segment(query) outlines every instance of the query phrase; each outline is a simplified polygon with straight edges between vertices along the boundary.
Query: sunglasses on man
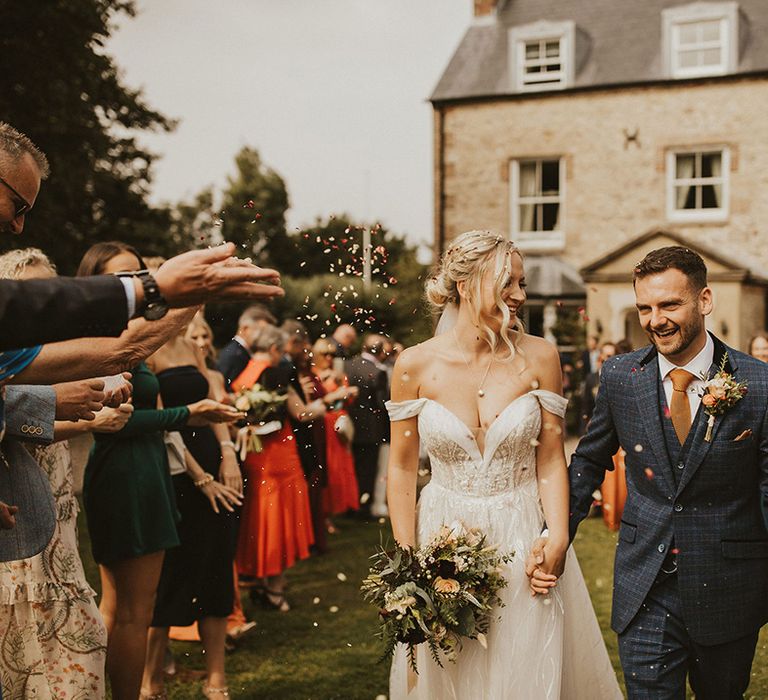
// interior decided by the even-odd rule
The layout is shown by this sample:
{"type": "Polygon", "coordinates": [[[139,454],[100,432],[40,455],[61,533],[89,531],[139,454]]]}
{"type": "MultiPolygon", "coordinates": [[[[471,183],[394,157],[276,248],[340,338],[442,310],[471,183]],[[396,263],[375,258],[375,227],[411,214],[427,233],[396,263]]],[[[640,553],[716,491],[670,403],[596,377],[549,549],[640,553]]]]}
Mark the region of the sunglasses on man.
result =
{"type": "Polygon", "coordinates": [[[14,219],[21,217],[29,211],[32,205],[13,188],[4,178],[0,177],[0,183],[4,185],[14,195],[15,199],[14,204],[15,208],[14,215],[14,219]]]}

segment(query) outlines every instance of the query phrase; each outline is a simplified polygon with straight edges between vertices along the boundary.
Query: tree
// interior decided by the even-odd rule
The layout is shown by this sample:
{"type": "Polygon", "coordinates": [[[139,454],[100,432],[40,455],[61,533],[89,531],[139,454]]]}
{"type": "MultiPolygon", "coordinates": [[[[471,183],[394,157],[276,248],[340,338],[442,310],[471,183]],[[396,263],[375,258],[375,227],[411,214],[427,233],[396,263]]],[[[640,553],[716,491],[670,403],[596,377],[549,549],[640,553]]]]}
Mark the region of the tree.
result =
{"type": "MultiPolygon", "coordinates": [[[[134,16],[133,0],[39,0],[33,3],[0,0],[0,117],[28,135],[49,156],[52,174],[27,221],[23,245],[37,245],[49,253],[63,272],[72,272],[85,249],[98,240],[120,239],[134,244],[145,254],[170,254],[175,248],[166,235],[171,211],[152,207],[146,202],[154,155],[140,146],[136,135],[144,130],[171,131],[175,122],[147,106],[140,91],[127,88],[120,78],[118,68],[103,48],[113,29],[116,15],[134,16]]],[[[14,241],[0,240],[3,248],[14,247],[14,241]]]]}
{"type": "Polygon", "coordinates": [[[432,324],[422,296],[426,268],[418,262],[415,248],[408,245],[404,238],[379,225],[370,226],[372,282],[369,291],[363,286],[363,233],[367,225],[353,222],[346,214],[317,221],[315,226],[288,235],[292,248],[291,265],[280,271],[286,274],[285,282],[286,296],[276,307],[287,316],[292,315],[307,324],[315,336],[330,332],[341,323],[350,323],[362,334],[369,332],[385,333],[410,344],[430,337],[432,324]]]}
{"type": "Polygon", "coordinates": [[[236,174],[228,178],[228,186],[224,193],[222,206],[223,234],[226,239],[239,245],[245,254],[264,265],[269,265],[283,270],[290,259],[291,252],[286,233],[285,213],[289,205],[285,183],[279,174],[264,164],[257,150],[250,147],[245,147],[235,156],[236,174]]]}

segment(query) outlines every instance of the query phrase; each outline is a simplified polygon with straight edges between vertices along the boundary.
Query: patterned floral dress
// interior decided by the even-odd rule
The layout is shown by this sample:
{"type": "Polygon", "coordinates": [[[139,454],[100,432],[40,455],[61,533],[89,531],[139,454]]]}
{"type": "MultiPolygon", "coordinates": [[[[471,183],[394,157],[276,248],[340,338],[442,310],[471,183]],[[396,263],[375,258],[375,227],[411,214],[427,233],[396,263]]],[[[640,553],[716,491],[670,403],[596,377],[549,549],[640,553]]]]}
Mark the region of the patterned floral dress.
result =
{"type": "Polygon", "coordinates": [[[104,670],[107,637],[106,629],[94,600],[95,594],[87,582],[78,551],[76,521],[79,508],[74,494],[70,454],[66,441],[43,447],[27,446],[48,476],[57,506],[57,522],[53,538],[42,553],[24,560],[0,563],[0,678],[3,700],[93,700],[105,697],[104,670]]]}

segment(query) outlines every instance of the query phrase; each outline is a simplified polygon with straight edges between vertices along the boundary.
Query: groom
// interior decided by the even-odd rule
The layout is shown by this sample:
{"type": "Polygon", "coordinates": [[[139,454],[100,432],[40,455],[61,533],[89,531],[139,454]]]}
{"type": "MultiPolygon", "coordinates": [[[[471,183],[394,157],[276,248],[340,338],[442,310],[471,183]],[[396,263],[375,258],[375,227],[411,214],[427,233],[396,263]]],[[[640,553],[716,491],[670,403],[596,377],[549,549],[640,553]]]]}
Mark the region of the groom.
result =
{"type": "MultiPolygon", "coordinates": [[[[616,549],[612,626],[617,633],[629,699],[685,698],[687,675],[698,700],[740,699],[747,688],[759,630],[768,618],[768,365],[730,348],[705,330],[704,320],[714,307],[703,260],[690,249],[674,246],[651,251],[635,268],[633,276],[639,319],[653,346],[613,358],[604,365],[594,415],[570,462],[570,535],[572,540],[619,446],[625,450],[628,494],[616,549]],[[712,377],[722,364],[734,381],[747,383],[747,394],[728,409],[717,401],[717,388],[701,403],[706,387],[701,375],[712,377]],[[717,414],[712,420],[705,406],[714,403],[717,414]]],[[[546,592],[554,580],[535,565],[544,561],[538,541],[526,565],[534,592],[546,592]]]]}

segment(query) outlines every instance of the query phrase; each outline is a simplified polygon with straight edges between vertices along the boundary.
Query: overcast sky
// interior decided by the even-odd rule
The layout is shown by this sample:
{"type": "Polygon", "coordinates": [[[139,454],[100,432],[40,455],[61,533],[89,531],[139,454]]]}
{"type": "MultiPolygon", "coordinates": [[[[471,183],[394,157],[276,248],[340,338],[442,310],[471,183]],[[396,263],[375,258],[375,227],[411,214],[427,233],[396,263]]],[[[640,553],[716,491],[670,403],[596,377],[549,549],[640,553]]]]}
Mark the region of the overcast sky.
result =
{"type": "Polygon", "coordinates": [[[406,234],[413,243],[432,243],[432,110],[427,100],[471,20],[471,0],[138,0],[139,17],[122,21],[108,48],[123,71],[126,84],[142,88],[151,106],[181,121],[175,133],[146,136],[144,142],[164,157],[156,164],[153,197],[156,202],[189,198],[209,184],[222,186],[233,169],[233,156],[244,144],[258,148],[264,161],[283,176],[290,196],[289,227],[313,224],[315,217],[348,211],[355,219],[378,220],[391,229],[406,234]]]}

